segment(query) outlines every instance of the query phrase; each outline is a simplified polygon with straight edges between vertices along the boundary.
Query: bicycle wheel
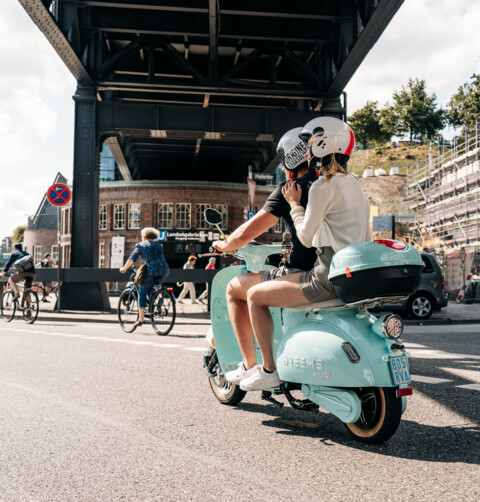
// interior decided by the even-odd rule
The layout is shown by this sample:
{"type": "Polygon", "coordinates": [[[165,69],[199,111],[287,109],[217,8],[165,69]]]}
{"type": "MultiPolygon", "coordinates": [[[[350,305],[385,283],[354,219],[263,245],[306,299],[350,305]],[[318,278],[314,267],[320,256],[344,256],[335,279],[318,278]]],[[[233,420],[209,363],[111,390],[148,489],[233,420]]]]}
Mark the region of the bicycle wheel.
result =
{"type": "Polygon", "coordinates": [[[2,294],[0,307],[1,309],[1,313],[2,317],[6,322],[10,322],[14,317],[16,309],[16,303],[13,299],[14,294],[12,290],[7,290],[2,294]]]}
{"type": "Polygon", "coordinates": [[[31,324],[35,322],[38,317],[39,307],[39,300],[37,292],[33,291],[27,291],[24,296],[22,300],[22,316],[26,323],[31,324]]]}
{"type": "Polygon", "coordinates": [[[125,332],[130,333],[135,330],[134,323],[138,320],[139,314],[138,307],[137,294],[135,290],[128,288],[123,291],[120,296],[117,310],[119,323],[121,327],[125,332]]]}
{"type": "Polygon", "coordinates": [[[170,291],[165,288],[159,288],[153,295],[153,297],[149,303],[149,315],[153,328],[158,335],[167,335],[172,329],[175,322],[176,314],[175,299],[171,291],[170,291]]]}

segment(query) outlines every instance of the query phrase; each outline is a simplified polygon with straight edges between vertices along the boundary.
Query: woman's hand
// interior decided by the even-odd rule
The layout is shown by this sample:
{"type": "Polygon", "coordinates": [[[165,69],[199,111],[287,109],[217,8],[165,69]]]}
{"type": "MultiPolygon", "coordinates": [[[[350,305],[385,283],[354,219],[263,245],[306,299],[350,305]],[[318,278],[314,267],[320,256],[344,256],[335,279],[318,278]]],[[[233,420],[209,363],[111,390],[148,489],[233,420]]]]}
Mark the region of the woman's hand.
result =
{"type": "Polygon", "coordinates": [[[289,180],[282,189],[282,193],[287,202],[288,202],[292,209],[301,205],[300,203],[302,191],[301,187],[298,183],[293,180],[289,180]]]}
{"type": "Polygon", "coordinates": [[[121,273],[123,274],[127,272],[127,269],[125,267],[121,267],[123,268],[120,268],[120,273],[121,273]]]}

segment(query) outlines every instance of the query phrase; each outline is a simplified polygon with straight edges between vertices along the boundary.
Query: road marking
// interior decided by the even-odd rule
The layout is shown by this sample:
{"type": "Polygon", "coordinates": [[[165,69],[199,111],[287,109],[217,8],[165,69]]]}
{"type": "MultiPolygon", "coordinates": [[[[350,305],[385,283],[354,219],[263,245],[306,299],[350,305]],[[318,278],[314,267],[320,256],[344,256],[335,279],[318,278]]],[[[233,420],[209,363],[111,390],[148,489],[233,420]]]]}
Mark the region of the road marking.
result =
{"type": "Polygon", "coordinates": [[[462,354],[450,353],[439,350],[431,349],[409,349],[410,354],[412,358],[435,359],[476,359],[480,360],[480,356],[478,355],[462,354]]]}
{"type": "Polygon", "coordinates": [[[92,335],[76,334],[31,329],[23,328],[14,328],[10,327],[9,331],[23,332],[31,334],[37,334],[49,336],[58,336],[68,338],[77,338],[87,340],[102,341],[112,343],[118,343],[149,346],[161,348],[178,348],[184,350],[203,352],[206,350],[206,347],[188,347],[181,344],[165,343],[151,341],[133,340],[126,338],[112,338],[92,335]]]}
{"type": "Polygon", "coordinates": [[[426,376],[418,375],[411,375],[412,381],[417,382],[433,384],[438,384],[447,382],[451,382],[453,380],[448,379],[438,378],[426,376]]]}
{"type": "Polygon", "coordinates": [[[456,387],[461,388],[473,390],[479,390],[480,392],[480,384],[468,384],[464,385],[460,385],[456,387]]]}

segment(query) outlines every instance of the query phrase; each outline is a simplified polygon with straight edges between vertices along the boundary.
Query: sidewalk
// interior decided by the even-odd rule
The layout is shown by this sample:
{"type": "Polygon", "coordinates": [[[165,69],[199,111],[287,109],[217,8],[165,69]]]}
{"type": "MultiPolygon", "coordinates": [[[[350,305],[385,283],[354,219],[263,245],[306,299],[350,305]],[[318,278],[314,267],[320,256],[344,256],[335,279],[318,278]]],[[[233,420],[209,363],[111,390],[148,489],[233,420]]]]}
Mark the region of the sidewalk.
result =
{"type": "MultiPolygon", "coordinates": [[[[107,312],[96,311],[92,312],[76,311],[64,311],[57,313],[53,311],[54,303],[41,303],[38,321],[61,322],[84,322],[107,323],[118,323],[117,312],[118,297],[110,297],[110,301],[112,309],[107,312]]],[[[404,319],[405,325],[412,325],[473,324],[480,323],[480,303],[475,303],[471,304],[450,302],[447,307],[443,308],[440,312],[434,312],[431,318],[423,321],[414,320],[409,318],[404,319]]],[[[183,304],[176,303],[176,324],[210,324],[209,312],[207,310],[207,306],[201,303],[192,305],[189,299],[183,304]]],[[[15,318],[22,318],[17,313],[15,318]]]]}

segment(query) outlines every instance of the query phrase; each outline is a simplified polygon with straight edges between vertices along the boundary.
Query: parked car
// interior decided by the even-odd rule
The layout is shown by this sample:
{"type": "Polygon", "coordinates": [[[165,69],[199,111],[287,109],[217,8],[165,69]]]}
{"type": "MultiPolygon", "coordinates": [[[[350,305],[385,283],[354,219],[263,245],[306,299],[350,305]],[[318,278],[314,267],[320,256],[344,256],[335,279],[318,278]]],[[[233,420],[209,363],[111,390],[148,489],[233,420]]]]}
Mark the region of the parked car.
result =
{"type": "Polygon", "coordinates": [[[438,311],[448,305],[448,297],[445,291],[445,283],[442,271],[434,255],[427,253],[422,253],[422,257],[425,267],[422,272],[422,276],[420,284],[416,292],[405,300],[399,303],[385,305],[382,310],[396,311],[400,314],[407,315],[418,320],[428,319],[434,311],[438,311]]]}

